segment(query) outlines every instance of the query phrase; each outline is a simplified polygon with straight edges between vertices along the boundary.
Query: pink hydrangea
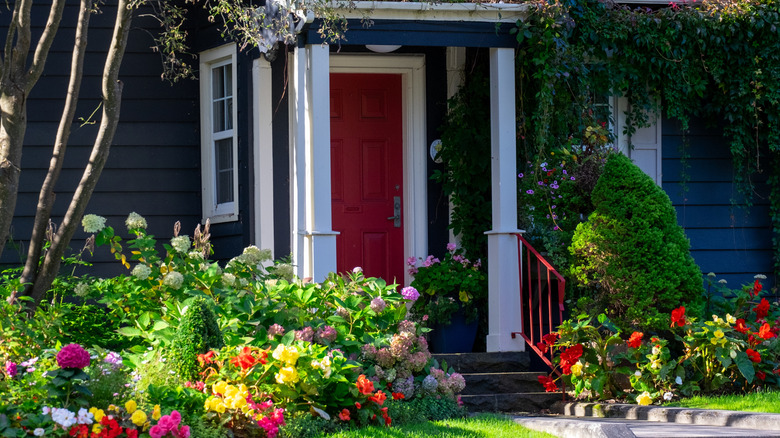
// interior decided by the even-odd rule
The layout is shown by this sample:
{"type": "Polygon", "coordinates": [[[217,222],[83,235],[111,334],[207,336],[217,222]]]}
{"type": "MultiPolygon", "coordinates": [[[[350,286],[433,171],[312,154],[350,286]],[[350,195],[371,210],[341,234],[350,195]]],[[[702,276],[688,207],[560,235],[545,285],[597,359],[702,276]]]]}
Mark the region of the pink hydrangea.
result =
{"type": "Polygon", "coordinates": [[[272,339],[277,335],[283,335],[285,331],[283,327],[278,324],[274,324],[269,327],[268,332],[268,340],[272,339]]]}
{"type": "Polygon", "coordinates": [[[312,342],[314,336],[314,332],[311,326],[306,326],[301,330],[295,331],[295,339],[298,340],[308,342],[312,342]]]}
{"type": "Polygon", "coordinates": [[[371,301],[370,306],[371,310],[378,314],[382,312],[386,307],[386,304],[384,300],[380,297],[376,297],[371,301]]]}
{"type": "Polygon", "coordinates": [[[454,243],[448,243],[446,246],[447,251],[451,252],[456,250],[456,244],[454,243]]]}
{"type": "Polygon", "coordinates": [[[85,349],[78,344],[72,343],[63,347],[57,355],[56,358],[58,365],[62,368],[84,368],[90,365],[90,355],[85,349]]]}
{"type": "Polygon", "coordinates": [[[14,378],[17,374],[18,370],[17,369],[17,364],[11,361],[7,361],[5,364],[5,371],[8,377],[10,378],[14,378]]]}
{"type": "Polygon", "coordinates": [[[401,290],[401,294],[405,300],[416,301],[419,297],[420,295],[418,291],[413,287],[409,286],[410,287],[406,287],[401,290]]]}
{"type": "Polygon", "coordinates": [[[338,335],[334,327],[330,326],[325,326],[318,329],[315,335],[315,339],[316,339],[321,343],[328,343],[332,342],[336,340],[338,335]]]}

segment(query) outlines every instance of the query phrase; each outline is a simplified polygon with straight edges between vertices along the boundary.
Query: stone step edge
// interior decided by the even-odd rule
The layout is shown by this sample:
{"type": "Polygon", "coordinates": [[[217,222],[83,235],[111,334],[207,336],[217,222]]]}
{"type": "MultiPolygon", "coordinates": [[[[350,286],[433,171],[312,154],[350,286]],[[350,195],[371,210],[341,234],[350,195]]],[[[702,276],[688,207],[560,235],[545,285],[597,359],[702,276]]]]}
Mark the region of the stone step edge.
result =
{"type": "Polygon", "coordinates": [[[562,393],[558,392],[550,392],[540,391],[538,392],[523,392],[501,393],[472,394],[459,394],[461,398],[480,397],[490,397],[525,396],[539,396],[543,395],[552,397],[553,395],[557,395],[558,397],[563,398],[562,393]]]}
{"type": "Polygon", "coordinates": [[[528,371],[511,371],[509,372],[498,372],[476,373],[460,373],[463,377],[470,376],[505,376],[509,377],[514,376],[535,377],[540,376],[547,376],[548,374],[544,372],[528,371]]]}
{"type": "Polygon", "coordinates": [[[780,430],[780,414],[758,413],[739,411],[698,409],[675,407],[651,406],[642,406],[626,404],[565,402],[557,402],[551,407],[552,412],[568,416],[585,417],[616,418],[685,424],[717,426],[762,430],[780,430]]]}

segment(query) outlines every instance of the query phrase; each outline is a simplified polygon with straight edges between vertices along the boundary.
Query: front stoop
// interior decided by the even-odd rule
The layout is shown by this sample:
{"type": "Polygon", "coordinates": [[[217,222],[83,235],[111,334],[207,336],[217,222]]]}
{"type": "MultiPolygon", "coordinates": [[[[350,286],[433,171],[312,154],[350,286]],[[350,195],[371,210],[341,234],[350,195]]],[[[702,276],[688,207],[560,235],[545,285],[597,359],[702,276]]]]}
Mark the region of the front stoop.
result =
{"type": "Polygon", "coordinates": [[[445,362],[449,368],[462,374],[466,382],[466,387],[461,396],[463,403],[473,412],[537,412],[548,408],[554,403],[562,400],[562,393],[547,393],[538,381],[538,376],[546,374],[528,371],[530,366],[530,357],[528,352],[498,352],[494,353],[477,353],[433,354],[440,363],[445,362]]]}

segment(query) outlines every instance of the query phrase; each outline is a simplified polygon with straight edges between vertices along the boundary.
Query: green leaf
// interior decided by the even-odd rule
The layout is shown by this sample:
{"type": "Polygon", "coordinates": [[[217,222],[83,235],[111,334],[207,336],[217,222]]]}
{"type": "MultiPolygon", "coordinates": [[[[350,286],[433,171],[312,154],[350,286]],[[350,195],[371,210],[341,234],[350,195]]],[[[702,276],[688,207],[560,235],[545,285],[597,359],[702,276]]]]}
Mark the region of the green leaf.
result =
{"type": "Polygon", "coordinates": [[[149,325],[150,321],[150,315],[148,311],[143,313],[139,316],[137,321],[137,325],[142,328],[146,328],[149,325]]]}
{"type": "Polygon", "coordinates": [[[287,332],[282,338],[280,342],[284,345],[287,346],[291,345],[295,338],[295,331],[290,330],[292,331],[287,332]]]}
{"type": "Polygon", "coordinates": [[[164,321],[160,320],[155,322],[152,328],[152,331],[158,331],[169,327],[169,324],[164,321]]]}
{"type": "Polygon", "coordinates": [[[745,352],[739,351],[735,360],[735,361],[740,372],[746,380],[750,385],[755,377],[755,370],[752,361],[750,360],[745,352]]]}
{"type": "Polygon", "coordinates": [[[140,336],[142,332],[139,329],[130,327],[121,327],[116,331],[120,334],[127,337],[135,337],[140,336]]]}
{"type": "Polygon", "coordinates": [[[599,314],[597,318],[599,323],[600,324],[604,324],[606,320],[607,322],[607,318],[606,314],[602,313],[603,314],[599,314]]]}

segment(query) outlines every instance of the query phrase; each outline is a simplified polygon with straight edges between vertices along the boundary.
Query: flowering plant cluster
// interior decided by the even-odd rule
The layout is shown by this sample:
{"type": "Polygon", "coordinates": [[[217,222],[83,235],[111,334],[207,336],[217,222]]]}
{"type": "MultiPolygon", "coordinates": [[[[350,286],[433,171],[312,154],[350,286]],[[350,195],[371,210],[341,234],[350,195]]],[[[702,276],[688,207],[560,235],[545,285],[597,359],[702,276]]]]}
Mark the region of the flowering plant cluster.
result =
{"type": "Polygon", "coordinates": [[[453,243],[449,243],[446,248],[447,252],[442,260],[432,255],[420,260],[411,256],[407,261],[409,273],[413,276],[412,286],[419,292],[419,297],[415,302],[411,309],[419,320],[427,317],[428,325],[446,325],[450,323],[452,314],[460,309],[465,310],[468,321],[473,321],[476,317],[477,308],[475,304],[486,298],[487,294],[487,281],[486,276],[482,269],[480,260],[473,262],[465,257],[463,249],[458,247],[453,243]]]}
{"type": "Polygon", "coordinates": [[[680,395],[728,391],[739,391],[762,386],[780,387],[778,359],[780,324],[777,302],[773,307],[765,297],[761,297],[762,288],[760,275],[754,283],[742,289],[732,301],[733,312],[700,321],[687,316],[685,306],[680,306],[671,312],[668,320],[671,331],[666,339],[660,336],[645,337],[643,332],[633,331],[625,343],[620,336],[620,331],[615,329],[603,315],[599,316],[600,327],[593,327],[590,319],[583,315],[575,322],[565,321],[555,333],[546,336],[536,347],[545,350],[552,347],[554,360],[561,369],[562,377],[542,376],[540,381],[548,391],[557,390],[556,381],[562,379],[572,384],[577,395],[587,390],[590,397],[624,396],[633,399],[640,404],[649,404],[659,400],[669,401],[680,395]],[[630,388],[619,386],[612,376],[622,374],[628,377],[630,388]]]}

